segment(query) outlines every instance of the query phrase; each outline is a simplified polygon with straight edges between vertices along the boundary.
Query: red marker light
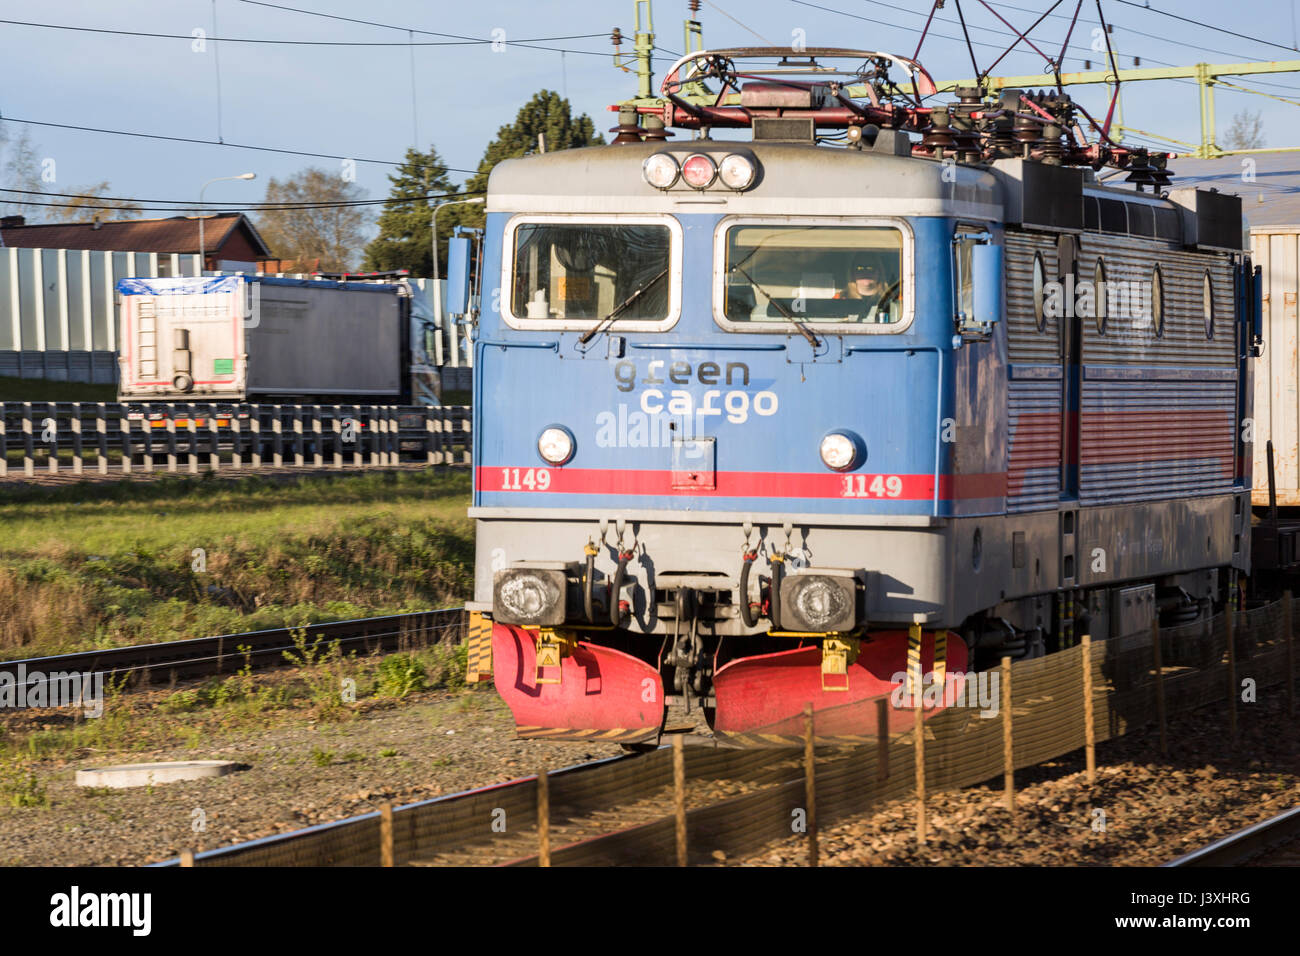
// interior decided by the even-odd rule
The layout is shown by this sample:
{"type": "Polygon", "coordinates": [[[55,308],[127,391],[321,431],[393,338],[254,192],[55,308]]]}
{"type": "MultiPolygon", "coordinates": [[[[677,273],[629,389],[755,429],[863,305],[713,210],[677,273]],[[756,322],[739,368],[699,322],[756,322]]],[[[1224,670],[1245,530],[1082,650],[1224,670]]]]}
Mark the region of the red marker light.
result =
{"type": "Polygon", "coordinates": [[[682,165],[682,178],[689,185],[697,189],[703,189],[712,184],[717,174],[716,166],[708,156],[703,154],[693,154],[686,159],[682,165]]]}

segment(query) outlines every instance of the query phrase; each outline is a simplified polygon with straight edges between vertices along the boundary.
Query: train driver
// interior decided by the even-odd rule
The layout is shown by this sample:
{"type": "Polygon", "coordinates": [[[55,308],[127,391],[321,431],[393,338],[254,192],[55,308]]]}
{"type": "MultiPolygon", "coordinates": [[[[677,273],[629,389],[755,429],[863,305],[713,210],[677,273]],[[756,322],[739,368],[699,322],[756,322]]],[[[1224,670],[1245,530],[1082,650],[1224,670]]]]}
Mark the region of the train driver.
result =
{"type": "Polygon", "coordinates": [[[894,321],[890,313],[890,303],[882,302],[890,288],[881,265],[872,257],[856,257],[850,267],[846,288],[836,294],[835,299],[859,299],[867,310],[862,314],[861,321],[868,322],[889,322],[894,321]]]}

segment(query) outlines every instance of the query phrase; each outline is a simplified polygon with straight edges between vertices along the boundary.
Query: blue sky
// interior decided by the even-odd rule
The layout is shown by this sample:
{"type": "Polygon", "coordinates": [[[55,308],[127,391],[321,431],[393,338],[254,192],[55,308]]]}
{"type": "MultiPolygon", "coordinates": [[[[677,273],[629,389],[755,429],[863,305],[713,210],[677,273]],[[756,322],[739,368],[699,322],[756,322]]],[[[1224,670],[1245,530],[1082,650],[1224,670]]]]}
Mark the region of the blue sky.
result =
{"type": "MultiPolygon", "coordinates": [[[[434,144],[450,166],[473,170],[491,136],[540,87],[561,90],[603,130],[615,124],[605,106],[635,92],[633,78],[611,66],[608,31],[617,24],[629,38],[634,29],[632,0],[477,0],[471,4],[409,0],[279,0],[282,6],[487,39],[503,29],[507,49],[494,53],[490,46],[356,47],[224,43],[195,53],[189,38],[197,27],[212,35],[213,0],[0,0],[3,19],[180,35],[177,39],[72,32],[0,23],[0,116],[398,161],[411,143],[434,144]],[[601,36],[543,43],[570,53],[512,47],[508,40],[590,34],[601,36]],[[221,116],[218,122],[216,59],[220,54],[221,116]]],[[[253,171],[258,181],[218,183],[207,190],[210,201],[261,200],[267,178],[291,174],[309,163],[336,170],[338,161],[29,126],[41,156],[56,160],[57,191],[108,179],[116,196],[191,201],[207,178],[253,171]]],[[[1283,59],[1296,38],[1292,0],[1226,4],[1212,0],[1151,0],[1154,7],[1281,45],[1271,46],[1184,23],[1116,0],[1102,0],[1124,68],[1140,55],[1142,66],[1283,59]]],[[[913,53],[929,0],[705,0],[700,12],[707,47],[789,43],[795,29],[804,31],[809,45],[839,45],[913,53]]],[[[239,0],[215,0],[219,36],[267,39],[407,43],[407,32],[280,10],[239,0]]],[[[1199,140],[1197,88],[1190,82],[1165,81],[1127,86],[1123,115],[1128,125],[1184,140],[1199,140]]],[[[1220,135],[1239,109],[1262,109],[1268,146],[1298,145],[1296,105],[1221,88],[1217,100],[1220,135]]],[[[969,76],[969,56],[960,38],[953,0],[939,14],[920,57],[937,79],[969,76]]],[[[654,5],[657,42],[666,51],[681,51],[686,0],[659,0],[654,5]]],[[[976,0],[961,5],[978,43],[1005,45],[1010,33],[976,0]]],[[[1087,0],[1064,66],[1080,70],[1089,52],[1096,0],[1087,0]]],[[[1064,0],[1033,35],[1048,52],[1058,51],[1075,0],[1064,0]]],[[[1022,28],[1051,6],[1051,0],[996,0],[995,10],[1022,28]]],[[[1300,101],[1300,75],[1286,74],[1242,80],[1241,84],[1300,101]]],[[[361,163],[356,182],[374,199],[386,195],[388,166],[361,163]]],[[[995,74],[1030,73],[1043,68],[1038,53],[1017,51],[998,64],[995,74]]],[[[1101,87],[1072,89],[1093,112],[1104,108],[1101,87]]],[[[997,53],[991,46],[975,46],[982,67],[997,53]]]]}

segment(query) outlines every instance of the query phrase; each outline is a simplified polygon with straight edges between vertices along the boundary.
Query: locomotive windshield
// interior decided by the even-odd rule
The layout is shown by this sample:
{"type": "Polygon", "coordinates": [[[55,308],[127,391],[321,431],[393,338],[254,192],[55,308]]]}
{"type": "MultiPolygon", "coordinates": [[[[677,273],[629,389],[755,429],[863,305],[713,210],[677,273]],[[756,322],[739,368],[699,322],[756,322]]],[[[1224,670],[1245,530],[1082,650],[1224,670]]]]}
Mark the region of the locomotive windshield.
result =
{"type": "Polygon", "coordinates": [[[734,225],[726,233],[722,310],[729,323],[788,323],[792,314],[802,323],[895,324],[903,319],[903,235],[892,227],[790,224],[734,225]]]}
{"type": "Polygon", "coordinates": [[[511,307],[514,316],[521,319],[598,319],[620,308],[620,320],[663,320],[670,314],[669,282],[659,281],[670,269],[671,233],[667,225],[645,224],[546,223],[521,223],[515,231],[511,307]]]}

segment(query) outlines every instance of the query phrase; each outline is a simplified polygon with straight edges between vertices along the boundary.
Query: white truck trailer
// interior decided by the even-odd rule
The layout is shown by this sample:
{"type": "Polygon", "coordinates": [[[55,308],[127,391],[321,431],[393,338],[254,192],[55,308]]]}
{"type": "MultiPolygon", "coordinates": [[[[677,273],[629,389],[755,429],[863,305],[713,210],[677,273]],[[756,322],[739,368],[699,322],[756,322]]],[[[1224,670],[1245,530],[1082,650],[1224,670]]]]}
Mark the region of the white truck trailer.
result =
{"type": "Polygon", "coordinates": [[[125,402],[187,402],[315,404],[357,403],[410,405],[419,401],[422,389],[412,379],[412,340],[424,344],[412,331],[410,289],[405,285],[239,275],[184,278],[139,278],[119,280],[116,289],[121,298],[119,400],[125,402]]]}

